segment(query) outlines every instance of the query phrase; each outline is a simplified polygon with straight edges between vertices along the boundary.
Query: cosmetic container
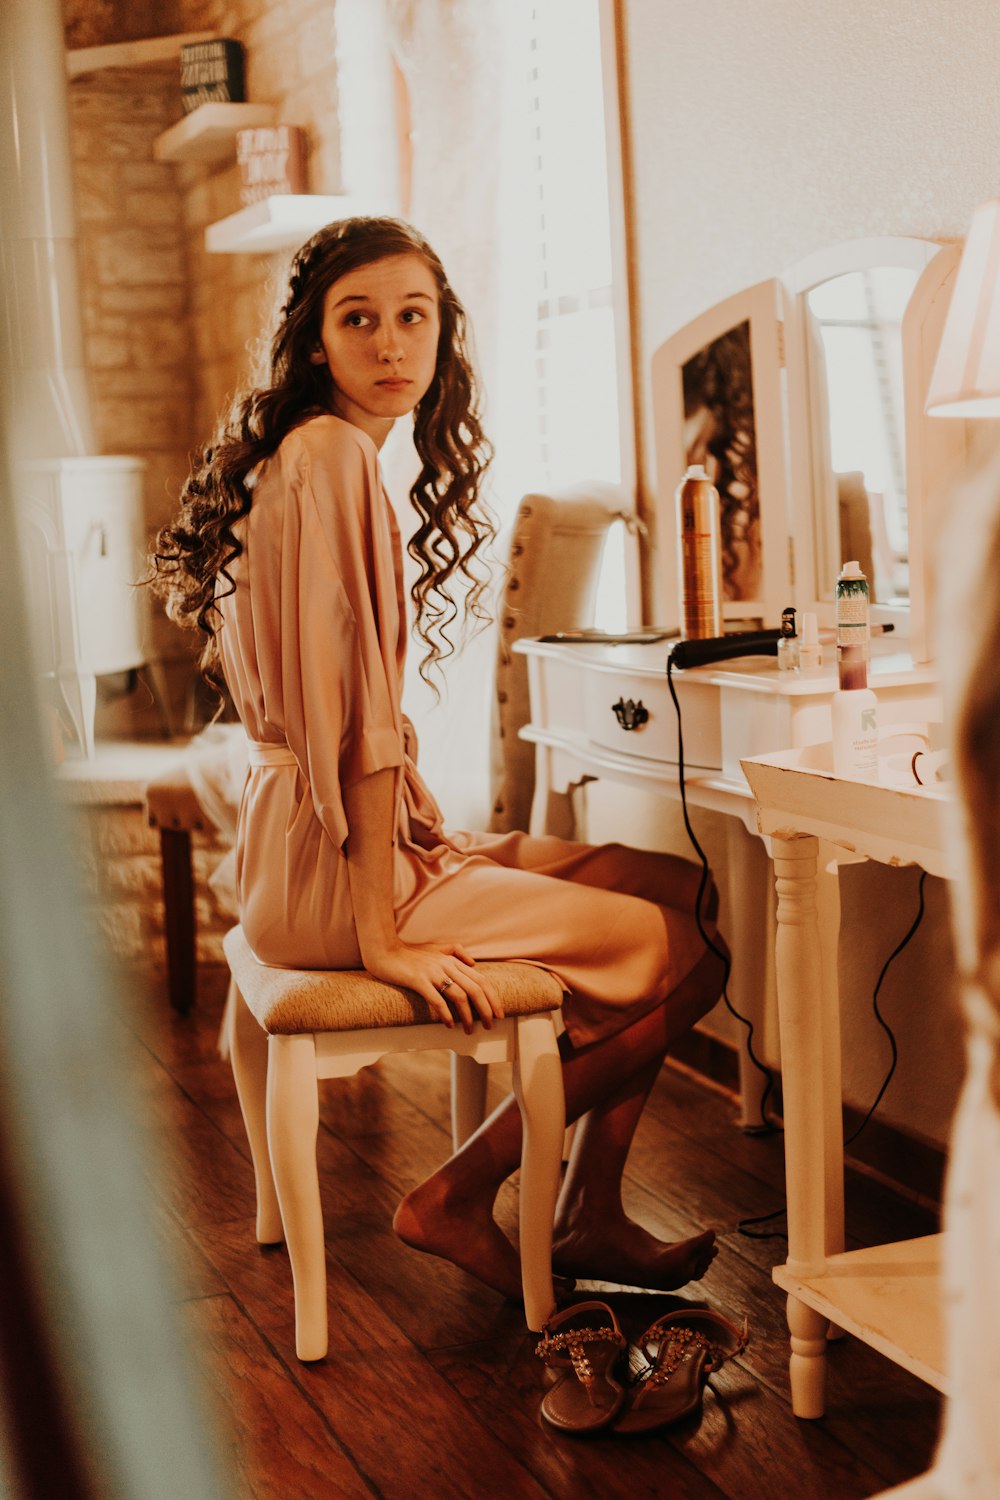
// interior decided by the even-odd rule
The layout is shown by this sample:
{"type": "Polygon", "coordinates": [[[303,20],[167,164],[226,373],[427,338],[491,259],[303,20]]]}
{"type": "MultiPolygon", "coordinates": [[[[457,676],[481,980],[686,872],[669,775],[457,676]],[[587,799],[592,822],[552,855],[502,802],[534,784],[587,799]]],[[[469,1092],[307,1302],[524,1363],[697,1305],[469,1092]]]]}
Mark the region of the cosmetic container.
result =
{"type": "Polygon", "coordinates": [[[687,470],[675,494],[677,517],[681,632],[684,639],[701,639],[719,637],[722,633],[721,604],[720,506],[718,492],[702,465],[692,465],[687,470]]]}
{"type": "Polygon", "coordinates": [[[831,699],[833,766],[835,775],[841,778],[870,781],[878,781],[877,697],[867,685],[867,669],[864,646],[857,644],[838,648],[839,689],[831,699]]]}
{"type": "Polygon", "coordinates": [[[822,670],[822,647],[819,640],[818,621],[816,614],[812,612],[804,612],[802,618],[802,634],[799,644],[799,663],[802,676],[817,676],[822,670]]]}
{"type": "Polygon", "coordinates": [[[777,644],[777,662],[779,670],[789,671],[798,669],[800,662],[800,644],[796,634],[795,609],[787,606],[782,615],[779,638],[777,644]]]}
{"type": "Polygon", "coordinates": [[[864,650],[866,664],[870,654],[870,595],[868,582],[857,560],[852,560],[843,565],[836,587],[837,649],[861,644],[864,650]]]}

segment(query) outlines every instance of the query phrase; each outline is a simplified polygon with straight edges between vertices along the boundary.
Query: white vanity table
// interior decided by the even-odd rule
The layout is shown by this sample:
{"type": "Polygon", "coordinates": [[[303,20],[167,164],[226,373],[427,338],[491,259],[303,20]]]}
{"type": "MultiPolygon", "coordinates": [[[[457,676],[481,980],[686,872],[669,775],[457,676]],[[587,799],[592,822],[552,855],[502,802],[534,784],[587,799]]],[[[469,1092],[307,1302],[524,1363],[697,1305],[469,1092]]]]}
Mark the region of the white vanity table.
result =
{"type": "MultiPolygon", "coordinates": [[[[531,830],[573,836],[572,790],[589,780],[601,778],[679,798],[676,712],[668,690],[666,670],[670,641],[625,645],[520,640],[513,648],[527,658],[532,719],[520,734],[536,746],[536,783],[531,830]],[[614,705],[630,701],[649,715],[637,728],[624,729],[614,705]]],[[[728,814],[754,834],[758,833],[754,801],[740,763],[743,758],[830,741],[830,696],[837,683],[833,665],[814,678],[778,671],[775,657],[745,657],[672,674],[681,712],[688,803],[728,814]]],[[[889,650],[887,636],[873,646],[872,683],[878,695],[881,725],[924,724],[941,720],[940,694],[933,667],[915,666],[907,655],[889,650]]],[[[739,927],[748,906],[737,894],[747,888],[745,841],[730,839],[725,876],[729,883],[734,926],[726,936],[738,958],[743,937],[739,927]]],[[[837,994],[835,935],[840,921],[836,878],[821,880],[825,948],[824,983],[834,1002],[837,994]]],[[[745,1055],[741,1056],[741,1088],[746,1122],[756,1121],[761,1079],[745,1055]]]]}
{"type": "MultiPolygon", "coordinates": [[[[968,458],[966,424],[925,419],[924,402],[960,248],[890,237],[833,247],[700,313],[655,350],[651,370],[658,490],[648,557],[647,611],[668,622],[677,618],[674,489],[687,464],[712,457],[720,477],[723,617],[730,630],[774,624],[789,601],[833,626],[835,580],[843,560],[872,553],[873,619],[899,631],[874,641],[869,683],[878,696],[880,730],[940,724],[943,715],[930,628],[938,532],[946,525],[952,484],[968,458]],[[882,411],[885,449],[894,453],[891,483],[867,475],[870,457],[843,443],[866,372],[874,381],[865,409],[882,411]],[[850,399],[835,423],[822,316],[865,335],[866,358],[847,381],[850,399]],[[905,303],[891,311],[879,301],[900,268],[905,303]],[[847,314],[815,300],[833,291],[865,304],[847,314]],[[727,444],[753,459],[733,486],[727,444]],[[887,379],[890,323],[897,374],[887,379]]],[[[760,875],[744,831],[775,841],[779,895],[779,1002],[789,1166],[789,1262],[775,1277],[790,1294],[793,1407],[801,1417],[822,1414],[826,1326],[831,1318],[937,1386],[943,1379],[933,1285],[934,1246],[923,1241],[844,1257],[842,1120],[837,942],[840,912],[836,862],[860,858],[921,865],[935,874],[948,873],[938,826],[939,800],[884,787],[859,788],[802,768],[804,748],[830,743],[830,696],[837,685],[833,648],[827,648],[828,667],[818,678],[780,672],[774,657],[747,657],[673,674],[682,720],[686,796],[690,805],[726,813],[727,940],[733,953],[733,1003],[756,1024],[762,1000],[753,983],[737,998],[742,954],[760,953],[759,917],[747,895],[760,875]]],[[[522,735],[537,748],[532,831],[573,835],[572,788],[598,777],[675,798],[679,797],[677,718],[666,680],[669,640],[636,644],[520,640],[513,648],[527,657],[531,710],[522,735]]],[[[741,1087],[745,1123],[758,1122],[761,1077],[743,1055],[741,1087]]]]}
{"type": "MultiPolygon", "coordinates": [[[[942,1381],[941,1341],[936,1318],[936,1246],[933,1240],[843,1254],[843,1147],[837,947],[839,900],[836,874],[825,873],[832,855],[920,865],[934,874],[947,875],[938,795],[836,781],[831,774],[800,769],[830,753],[830,696],[837,683],[832,664],[818,678],[780,671],[772,657],[749,657],[672,674],[682,716],[686,798],[691,805],[721,811],[772,843],[779,898],[778,973],[788,1183],[789,1259],[774,1277],[790,1294],[792,1407],[799,1416],[823,1415],[826,1326],[830,1318],[940,1388],[942,1381]]],[[[536,746],[536,784],[531,831],[573,834],[572,790],[589,780],[604,778],[678,799],[677,718],[665,675],[669,641],[623,645],[522,640],[513,647],[528,659],[532,720],[520,733],[536,746]]],[[[941,722],[941,698],[934,670],[886,648],[888,639],[875,643],[870,680],[879,698],[880,729],[941,722]]],[[[726,933],[738,972],[742,942],[748,942],[746,840],[730,840],[726,870],[733,924],[726,933]]],[[[757,1121],[760,1077],[745,1055],[740,1058],[744,1119],[757,1121]]]]}
{"type": "Polygon", "coordinates": [[[946,794],[939,788],[902,788],[844,781],[809,766],[810,755],[792,751],[744,761],[757,806],[759,832],[770,837],[778,894],[776,949],[784,1108],[789,1259],[774,1270],[774,1281],[787,1292],[791,1349],[790,1371],[793,1411],[801,1417],[819,1417],[824,1409],[827,1321],[857,1336],[940,1390],[946,1390],[939,1280],[941,1235],[844,1253],[838,1211],[843,1180],[839,1013],[820,980],[816,891],[819,839],[886,864],[915,864],[942,878],[952,874],[945,825],[946,794]]]}

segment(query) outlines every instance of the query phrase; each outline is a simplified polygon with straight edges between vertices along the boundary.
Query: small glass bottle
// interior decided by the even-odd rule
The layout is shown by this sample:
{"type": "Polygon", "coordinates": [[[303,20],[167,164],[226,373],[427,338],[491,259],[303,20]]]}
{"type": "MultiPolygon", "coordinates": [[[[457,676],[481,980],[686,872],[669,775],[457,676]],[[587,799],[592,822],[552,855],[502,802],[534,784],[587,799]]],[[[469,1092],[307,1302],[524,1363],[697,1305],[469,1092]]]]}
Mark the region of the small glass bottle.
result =
{"type": "Polygon", "coordinates": [[[799,641],[796,634],[796,610],[792,607],[787,607],[783,610],[780,628],[781,632],[777,644],[777,662],[779,670],[798,670],[800,663],[799,641]]]}
{"type": "Polygon", "coordinates": [[[811,612],[804,612],[802,619],[802,635],[800,645],[800,668],[803,676],[815,676],[822,672],[822,647],[819,640],[817,615],[811,612]]]}

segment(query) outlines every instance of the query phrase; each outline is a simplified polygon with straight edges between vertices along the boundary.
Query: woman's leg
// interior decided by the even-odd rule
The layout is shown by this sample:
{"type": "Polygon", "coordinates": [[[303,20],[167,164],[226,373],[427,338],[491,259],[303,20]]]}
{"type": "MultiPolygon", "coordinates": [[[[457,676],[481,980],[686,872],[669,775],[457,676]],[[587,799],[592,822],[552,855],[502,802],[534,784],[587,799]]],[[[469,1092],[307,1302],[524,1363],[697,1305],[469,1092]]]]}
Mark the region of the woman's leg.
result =
{"type": "MultiPolygon", "coordinates": [[[[621,1176],[642,1108],[670,1045],[708,1011],[720,995],[722,963],[714,953],[708,952],[664,1002],[624,1030],[602,1041],[575,1050],[564,1042],[564,1081],[568,1122],[583,1119],[557,1210],[556,1238],[557,1268],[591,1279],[610,1280],[670,1290],[702,1275],[715,1254],[711,1232],[674,1244],[661,1243],[626,1217],[621,1202],[621,1176]]],[[[499,1188],[520,1162],[521,1118],[514,1100],[506,1100],[445,1166],[401,1201],[393,1225],[406,1244],[446,1258],[508,1296],[520,1296],[520,1271],[516,1252],[493,1218],[493,1207],[499,1188]]]]}

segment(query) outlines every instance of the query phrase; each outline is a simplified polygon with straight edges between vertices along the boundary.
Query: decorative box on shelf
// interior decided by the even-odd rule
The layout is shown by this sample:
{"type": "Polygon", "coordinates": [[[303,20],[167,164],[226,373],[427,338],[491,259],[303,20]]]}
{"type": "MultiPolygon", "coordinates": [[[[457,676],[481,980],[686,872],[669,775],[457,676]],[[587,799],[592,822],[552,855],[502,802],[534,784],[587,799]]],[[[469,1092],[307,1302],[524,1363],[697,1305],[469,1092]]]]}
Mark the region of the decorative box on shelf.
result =
{"type": "Polygon", "coordinates": [[[355,215],[376,214],[388,211],[382,205],[344,195],[280,194],[260,200],[205,228],[205,249],[212,253],[264,253],[297,247],[324,225],[334,220],[355,215]]]}
{"type": "Polygon", "coordinates": [[[236,134],[236,156],[240,177],[240,200],[243,205],[249,205],[275,195],[305,195],[307,191],[306,170],[306,135],[303,127],[287,124],[242,128],[236,134]]]}
{"type": "Polygon", "coordinates": [[[209,102],[235,102],[244,100],[244,80],[243,49],[240,41],[230,38],[215,38],[183,45],[180,49],[180,68],[181,98],[185,113],[190,113],[209,102]]]}
{"type": "Polygon", "coordinates": [[[202,105],[170,127],[155,140],[153,148],[154,159],[159,162],[190,161],[212,161],[234,156],[237,135],[242,129],[269,126],[273,123],[276,111],[273,105],[258,103],[240,103],[210,102],[202,105]]]}

